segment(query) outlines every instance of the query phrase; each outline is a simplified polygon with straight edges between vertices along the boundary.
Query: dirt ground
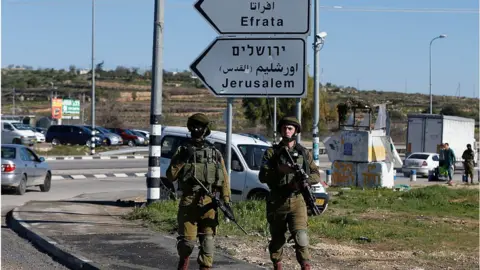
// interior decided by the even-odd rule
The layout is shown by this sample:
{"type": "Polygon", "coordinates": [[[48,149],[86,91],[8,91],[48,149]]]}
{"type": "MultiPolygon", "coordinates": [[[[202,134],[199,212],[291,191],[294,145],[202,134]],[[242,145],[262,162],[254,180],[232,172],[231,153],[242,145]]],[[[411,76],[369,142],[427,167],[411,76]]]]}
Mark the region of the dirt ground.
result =
{"type": "MultiPolygon", "coordinates": [[[[458,269],[479,269],[479,259],[478,254],[462,254],[456,253],[454,249],[449,252],[444,251],[427,254],[423,252],[412,249],[411,251],[380,251],[383,250],[392,250],[392,247],[371,246],[367,244],[360,245],[356,244],[348,245],[343,245],[324,242],[311,245],[312,269],[332,270],[347,269],[393,269],[397,270],[458,269]]],[[[216,237],[217,247],[225,251],[232,256],[245,261],[273,269],[269,256],[268,249],[268,239],[265,239],[247,242],[235,237],[216,237]]],[[[284,248],[283,269],[300,269],[295,257],[295,252],[293,247],[293,243],[287,243],[284,248]]]]}

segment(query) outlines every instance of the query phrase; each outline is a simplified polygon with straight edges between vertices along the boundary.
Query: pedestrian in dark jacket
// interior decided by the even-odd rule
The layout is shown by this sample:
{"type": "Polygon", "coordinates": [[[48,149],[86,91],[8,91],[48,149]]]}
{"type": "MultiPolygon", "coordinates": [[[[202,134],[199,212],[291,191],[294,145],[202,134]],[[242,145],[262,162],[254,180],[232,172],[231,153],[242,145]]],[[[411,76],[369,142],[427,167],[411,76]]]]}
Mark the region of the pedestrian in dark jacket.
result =
{"type": "Polygon", "coordinates": [[[471,144],[467,144],[467,149],[463,152],[462,157],[463,161],[464,160],[463,164],[464,163],[465,174],[467,178],[467,184],[468,182],[468,176],[470,176],[471,184],[473,184],[473,178],[474,162],[475,154],[472,148],[471,144]]]}

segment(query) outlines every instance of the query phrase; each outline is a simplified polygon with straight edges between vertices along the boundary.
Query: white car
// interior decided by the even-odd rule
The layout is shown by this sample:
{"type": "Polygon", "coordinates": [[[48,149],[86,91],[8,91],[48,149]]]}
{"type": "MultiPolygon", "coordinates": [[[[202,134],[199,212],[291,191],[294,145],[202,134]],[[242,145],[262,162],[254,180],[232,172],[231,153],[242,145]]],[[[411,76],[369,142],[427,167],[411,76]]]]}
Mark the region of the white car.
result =
{"type": "Polygon", "coordinates": [[[411,173],[411,170],[416,170],[417,176],[423,176],[428,177],[430,171],[434,171],[439,165],[439,154],[435,153],[421,152],[414,152],[407,157],[404,161],[404,165],[402,166],[402,170],[405,177],[409,177],[411,173]]]}
{"type": "Polygon", "coordinates": [[[1,126],[2,130],[1,139],[2,144],[15,144],[34,145],[37,140],[34,131],[31,130],[29,126],[17,121],[5,120],[1,120],[1,126]]]}
{"type": "Polygon", "coordinates": [[[150,134],[150,132],[144,130],[136,129],[132,129],[132,130],[140,133],[146,137],[147,138],[149,138],[150,134]]]}
{"type": "MultiPolygon", "coordinates": [[[[267,185],[259,181],[258,177],[259,171],[264,153],[272,144],[254,138],[237,134],[232,134],[232,149],[230,186],[231,186],[232,201],[241,201],[249,199],[265,199],[269,193],[269,189],[267,185]]],[[[171,158],[179,146],[190,137],[190,133],[186,127],[169,127],[164,128],[162,133],[161,146],[161,176],[165,181],[166,177],[166,171],[170,163],[171,158]]],[[[213,144],[221,152],[225,155],[226,141],[226,132],[213,131],[206,139],[213,144]]],[[[321,184],[312,186],[312,191],[317,200],[317,206],[323,211],[327,208],[328,200],[328,195],[321,184]]],[[[175,183],[175,188],[177,191],[177,183],[175,183]]]]}
{"type": "Polygon", "coordinates": [[[45,135],[40,132],[38,132],[35,128],[28,125],[24,125],[29,128],[34,132],[36,139],[37,143],[41,143],[45,142],[45,135]]]}

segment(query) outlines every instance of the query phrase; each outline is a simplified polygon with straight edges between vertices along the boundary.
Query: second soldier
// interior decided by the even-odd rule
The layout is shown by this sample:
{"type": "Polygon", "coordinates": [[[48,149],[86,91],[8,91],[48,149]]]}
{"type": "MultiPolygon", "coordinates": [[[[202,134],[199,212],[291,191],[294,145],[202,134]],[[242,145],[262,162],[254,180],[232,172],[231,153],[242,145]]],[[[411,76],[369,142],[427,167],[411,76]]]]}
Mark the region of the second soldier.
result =
{"type": "Polygon", "coordinates": [[[301,131],[301,126],[298,120],[294,117],[284,117],[279,122],[277,128],[280,132],[282,136],[282,141],[265,152],[259,174],[259,180],[269,186],[270,192],[267,202],[267,220],[269,224],[269,228],[272,239],[269,244],[270,259],[273,263],[275,270],[282,270],[283,247],[286,242],[285,234],[288,228],[295,242],[296,259],[300,265],[302,270],[307,270],[311,269],[310,259],[311,259],[308,247],[309,241],[307,230],[308,222],[307,206],[303,197],[296,185],[298,176],[292,167],[288,162],[285,151],[288,151],[292,157],[295,157],[296,163],[303,167],[304,171],[309,175],[309,184],[311,185],[319,183],[320,179],[319,169],[314,162],[310,153],[302,146],[296,143],[295,139],[301,131]]]}

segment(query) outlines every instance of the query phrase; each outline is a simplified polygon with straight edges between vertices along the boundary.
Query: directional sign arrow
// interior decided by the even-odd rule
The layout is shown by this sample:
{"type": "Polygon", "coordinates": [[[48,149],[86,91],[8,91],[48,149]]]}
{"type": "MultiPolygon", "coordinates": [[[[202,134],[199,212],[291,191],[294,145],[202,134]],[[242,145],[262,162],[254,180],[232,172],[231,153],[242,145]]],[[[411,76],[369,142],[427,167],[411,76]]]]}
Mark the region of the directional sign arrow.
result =
{"type": "Polygon", "coordinates": [[[218,37],[207,48],[190,66],[193,73],[218,97],[306,97],[306,41],[302,38],[236,38],[218,37]]]}
{"type": "Polygon", "coordinates": [[[268,1],[262,0],[257,1],[235,0],[199,0],[194,6],[199,12],[216,30],[220,34],[298,34],[309,35],[310,31],[310,0],[272,0],[268,1]]]}

